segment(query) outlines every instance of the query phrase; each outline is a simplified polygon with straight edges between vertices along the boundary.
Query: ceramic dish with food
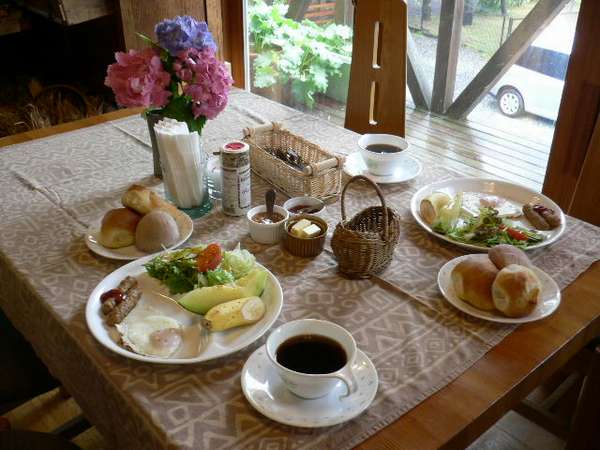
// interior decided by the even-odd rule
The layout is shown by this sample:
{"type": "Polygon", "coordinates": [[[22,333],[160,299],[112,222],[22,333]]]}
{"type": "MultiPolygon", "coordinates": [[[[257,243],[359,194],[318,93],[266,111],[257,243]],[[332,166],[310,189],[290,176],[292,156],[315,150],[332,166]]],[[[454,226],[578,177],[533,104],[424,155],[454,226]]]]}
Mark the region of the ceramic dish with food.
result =
{"type": "Polygon", "coordinates": [[[299,215],[290,218],[285,223],[284,228],[283,245],[286,250],[295,256],[304,257],[313,257],[317,256],[323,251],[327,235],[328,227],[327,223],[319,217],[314,215],[299,215]]]}
{"type": "Polygon", "coordinates": [[[472,254],[456,258],[446,263],[438,272],[438,286],[443,295],[453,306],[466,313],[478,318],[501,323],[524,323],[542,319],[550,315],[558,308],[561,298],[560,289],[554,280],[546,273],[531,264],[526,256],[517,254],[518,249],[501,246],[501,252],[492,251],[488,254],[472,254]]]}
{"type": "Polygon", "coordinates": [[[190,217],[178,210],[175,206],[163,199],[153,191],[143,186],[133,185],[125,193],[122,198],[123,207],[110,210],[97,222],[90,226],[85,236],[85,242],[88,248],[95,253],[108,258],[122,260],[133,260],[151,254],[176,248],[185,242],[193,232],[193,223],[190,217]]]}
{"type": "Polygon", "coordinates": [[[299,197],[294,197],[289,199],[283,204],[283,208],[287,210],[291,216],[305,214],[318,215],[322,213],[325,209],[325,203],[321,200],[315,197],[307,196],[301,196],[299,197]]]}
{"type": "Polygon", "coordinates": [[[105,347],[126,357],[142,361],[169,364],[187,364],[210,360],[235,352],[256,341],[269,329],[279,315],[283,301],[281,286],[273,274],[256,262],[252,254],[239,248],[227,252],[217,244],[209,244],[148,256],[132,262],[116,270],[99,283],[90,296],[86,308],[86,322],[94,337],[105,347]]]}
{"type": "Polygon", "coordinates": [[[265,205],[260,205],[249,210],[247,214],[247,219],[250,235],[255,242],[263,244],[274,244],[279,242],[284,232],[284,222],[289,218],[289,214],[287,210],[280,206],[274,205],[273,211],[270,216],[265,205]]]}
{"type": "Polygon", "coordinates": [[[393,174],[397,168],[402,165],[406,155],[409,146],[406,140],[398,136],[387,134],[363,134],[358,141],[358,146],[362,157],[370,173],[377,176],[388,176],[393,174]]]}
{"type": "Polygon", "coordinates": [[[510,244],[526,250],[544,247],[556,241],[563,234],[566,224],[565,217],[559,206],[546,196],[528,188],[504,181],[478,178],[461,178],[433,183],[422,188],[414,194],[411,200],[411,212],[418,224],[431,234],[469,250],[486,251],[491,247],[501,244],[510,244]]]}

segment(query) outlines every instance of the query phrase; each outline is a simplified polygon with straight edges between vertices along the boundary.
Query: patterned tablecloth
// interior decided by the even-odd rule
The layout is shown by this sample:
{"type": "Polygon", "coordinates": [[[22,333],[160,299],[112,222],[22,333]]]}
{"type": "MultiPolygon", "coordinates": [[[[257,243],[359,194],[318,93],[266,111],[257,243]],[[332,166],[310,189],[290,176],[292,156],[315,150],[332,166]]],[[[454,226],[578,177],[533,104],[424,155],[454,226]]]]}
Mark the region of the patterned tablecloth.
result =
{"type": "MultiPolygon", "coordinates": [[[[361,348],[376,364],[380,380],[379,392],[369,409],[353,421],[327,429],[306,430],[282,426],[258,414],[244,399],[239,383],[243,362],[265,339],[227,358],[191,366],[164,366],[139,363],[114,354],[97,344],[85,325],[84,310],[89,293],[102,278],[120,265],[89,253],[83,241],[84,230],[108,209],[119,205],[120,194],[133,182],[162,187],[152,176],[152,164],[145,122],[137,116],[126,119],[0,149],[0,218],[0,306],[30,341],[43,360],[70,391],[91,421],[121,449],[249,449],[352,448],[453,380],[515,328],[476,320],[457,312],[443,300],[436,286],[437,271],[447,260],[461,254],[458,249],[429,236],[416,225],[409,212],[409,200],[416,189],[431,182],[461,176],[440,166],[426,166],[421,176],[413,182],[383,188],[388,201],[401,214],[401,236],[392,265],[378,278],[354,282],[340,277],[330,251],[312,260],[292,257],[276,246],[259,246],[248,238],[245,220],[225,217],[218,210],[195,222],[195,231],[189,243],[217,241],[231,247],[239,241],[278,277],[284,290],[284,307],[278,323],[306,317],[332,320],[351,330],[361,348]]],[[[241,137],[242,128],[274,120],[335,152],[347,153],[355,150],[356,134],[242,91],[233,92],[228,110],[206,126],[203,142],[211,149],[228,139],[241,137]]],[[[567,230],[561,241],[547,249],[531,253],[534,263],[554,277],[562,289],[600,257],[600,229],[569,217],[567,230]]],[[[349,208],[353,212],[378,202],[375,194],[363,187],[351,189],[349,208]]],[[[253,201],[260,201],[267,186],[261,179],[253,178],[253,201]]],[[[327,208],[327,220],[332,228],[339,219],[339,203],[327,208]]]]}

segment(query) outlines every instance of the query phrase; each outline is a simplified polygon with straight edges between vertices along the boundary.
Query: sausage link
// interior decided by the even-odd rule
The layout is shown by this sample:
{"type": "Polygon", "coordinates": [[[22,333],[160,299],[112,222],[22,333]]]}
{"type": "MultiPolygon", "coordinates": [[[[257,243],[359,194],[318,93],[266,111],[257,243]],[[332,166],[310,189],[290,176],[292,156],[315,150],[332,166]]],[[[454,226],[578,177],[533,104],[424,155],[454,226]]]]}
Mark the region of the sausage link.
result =
{"type": "Polygon", "coordinates": [[[134,287],[129,290],[125,299],[114,307],[107,316],[106,322],[110,327],[121,322],[137,304],[141,296],[141,290],[134,287]]]}

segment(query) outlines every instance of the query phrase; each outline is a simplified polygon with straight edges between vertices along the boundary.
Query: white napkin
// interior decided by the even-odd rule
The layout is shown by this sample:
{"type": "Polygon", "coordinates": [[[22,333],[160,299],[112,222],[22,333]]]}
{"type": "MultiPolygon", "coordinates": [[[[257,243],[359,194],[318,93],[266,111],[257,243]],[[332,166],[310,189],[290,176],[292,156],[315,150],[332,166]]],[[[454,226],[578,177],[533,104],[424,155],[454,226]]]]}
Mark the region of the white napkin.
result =
{"type": "Polygon", "coordinates": [[[165,186],[177,205],[182,208],[191,208],[199,206],[203,203],[206,193],[206,184],[204,180],[207,158],[206,154],[201,150],[199,133],[195,132],[190,133],[187,124],[173,119],[165,118],[157,123],[154,127],[162,166],[165,186]]]}

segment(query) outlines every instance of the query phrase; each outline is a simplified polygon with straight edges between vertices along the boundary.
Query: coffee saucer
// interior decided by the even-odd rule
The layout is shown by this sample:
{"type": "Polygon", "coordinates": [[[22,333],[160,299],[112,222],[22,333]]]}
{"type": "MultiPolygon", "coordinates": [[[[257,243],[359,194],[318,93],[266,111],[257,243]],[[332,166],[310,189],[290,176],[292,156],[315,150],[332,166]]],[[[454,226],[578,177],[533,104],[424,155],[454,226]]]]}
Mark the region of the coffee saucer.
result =
{"type": "Polygon", "coordinates": [[[358,152],[354,152],[347,156],[344,166],[345,173],[350,176],[363,175],[368,177],[372,180],[379,184],[389,184],[406,182],[419,176],[422,170],[422,165],[418,160],[408,155],[403,156],[404,160],[402,166],[397,169],[393,174],[384,176],[375,175],[370,173],[360,153],[358,152]]]}
{"type": "Polygon", "coordinates": [[[310,400],[301,398],[291,393],[284,385],[275,368],[267,356],[265,346],[260,346],[248,359],[243,368],[241,378],[242,389],[246,398],[255,409],[272,420],[291,426],[312,428],[332,426],[353,419],[364,411],[372,402],[376,394],[378,386],[378,379],[377,372],[372,362],[361,350],[357,351],[353,368],[358,386],[357,392],[349,397],[339,398],[346,393],[346,386],[340,381],[329,394],[324,397],[310,400]]]}

